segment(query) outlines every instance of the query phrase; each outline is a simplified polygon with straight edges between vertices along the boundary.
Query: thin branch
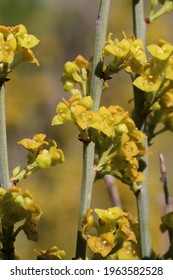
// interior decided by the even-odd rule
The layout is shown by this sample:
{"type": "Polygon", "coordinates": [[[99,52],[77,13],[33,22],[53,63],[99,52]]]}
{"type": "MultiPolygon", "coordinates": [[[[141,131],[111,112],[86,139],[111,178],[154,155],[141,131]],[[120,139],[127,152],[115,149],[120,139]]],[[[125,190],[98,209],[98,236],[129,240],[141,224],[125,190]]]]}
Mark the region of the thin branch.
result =
{"type": "Polygon", "coordinates": [[[165,201],[166,207],[166,213],[172,212],[173,211],[172,206],[172,200],[169,194],[168,184],[167,183],[166,168],[165,159],[162,153],[159,154],[160,166],[161,177],[160,179],[163,184],[163,188],[165,201]]]}
{"type": "MultiPolygon", "coordinates": [[[[144,162],[145,160],[146,167],[143,171],[144,175],[145,175],[146,179],[142,184],[141,189],[136,195],[137,205],[138,210],[139,228],[140,236],[141,254],[141,258],[150,258],[151,254],[151,243],[149,227],[149,212],[148,177],[148,144],[146,139],[144,143],[146,147],[146,154],[143,158],[144,162]]],[[[134,31],[136,37],[142,40],[145,49],[146,47],[146,25],[144,19],[144,0],[132,0],[133,19],[134,31]]],[[[141,113],[143,109],[145,97],[144,92],[140,90],[134,86],[133,89],[134,93],[135,111],[135,121],[138,128],[144,131],[145,123],[145,117],[141,113]]]]}
{"type": "MultiPolygon", "coordinates": [[[[163,189],[165,201],[166,207],[166,213],[172,212],[173,208],[172,210],[172,203],[171,199],[169,195],[168,184],[167,185],[166,168],[165,159],[162,153],[159,154],[160,167],[161,177],[160,179],[163,185],[163,189]]],[[[172,242],[172,231],[168,229],[168,232],[170,243],[172,242]]]]}
{"type": "Polygon", "coordinates": [[[122,206],[119,195],[115,180],[115,178],[111,175],[108,174],[104,176],[104,180],[109,191],[112,201],[113,205],[122,208],[122,206]]]}
{"type": "MultiPolygon", "coordinates": [[[[82,180],[81,191],[80,208],[78,230],[76,250],[76,254],[75,258],[78,259],[80,258],[85,259],[86,249],[86,241],[83,239],[81,231],[82,229],[82,219],[88,208],[90,208],[92,188],[95,176],[94,167],[94,162],[95,146],[92,141],[88,143],[83,143],[83,155],[82,180]]],[[[106,38],[108,18],[109,14],[110,0],[100,0],[100,8],[98,17],[96,23],[96,29],[95,46],[94,55],[92,76],[91,83],[90,95],[93,99],[93,111],[97,111],[99,107],[102,90],[103,82],[96,74],[96,69],[99,63],[102,59],[102,49],[105,43],[106,38]]]]}
{"type": "Polygon", "coordinates": [[[100,9],[96,23],[96,29],[95,46],[93,64],[93,70],[91,82],[91,88],[90,93],[93,100],[94,101],[93,110],[97,111],[99,107],[102,90],[103,84],[103,80],[99,79],[101,78],[96,75],[96,70],[100,62],[102,62],[102,50],[105,44],[107,31],[108,20],[110,5],[110,0],[101,0],[100,3],[100,9]]]}
{"type": "Polygon", "coordinates": [[[5,103],[5,90],[4,83],[0,83],[0,186],[4,188],[5,189],[9,188],[10,184],[9,175],[8,161],[7,146],[6,126],[6,122],[5,103]]]}

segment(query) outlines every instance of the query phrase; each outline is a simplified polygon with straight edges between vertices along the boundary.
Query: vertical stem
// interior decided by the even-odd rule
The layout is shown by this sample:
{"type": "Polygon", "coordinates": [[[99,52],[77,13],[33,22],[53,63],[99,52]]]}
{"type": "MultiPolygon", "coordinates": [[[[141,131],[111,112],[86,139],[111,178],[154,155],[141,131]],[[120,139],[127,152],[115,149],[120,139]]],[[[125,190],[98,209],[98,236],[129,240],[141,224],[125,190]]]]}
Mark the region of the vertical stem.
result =
{"type": "Polygon", "coordinates": [[[5,105],[5,90],[4,85],[2,82],[0,85],[0,186],[6,189],[8,188],[10,184],[9,177],[8,161],[7,148],[7,143],[6,128],[6,124],[5,105]]]}
{"type": "Polygon", "coordinates": [[[87,210],[90,206],[92,189],[93,184],[95,176],[94,171],[93,164],[94,166],[94,144],[95,143],[91,142],[87,144],[83,142],[83,156],[82,177],[81,195],[80,202],[80,210],[79,215],[78,232],[77,239],[76,254],[75,258],[77,259],[80,258],[85,259],[86,247],[86,241],[82,236],[82,232],[81,234],[82,228],[82,219],[87,210]]]}
{"type": "MultiPolygon", "coordinates": [[[[150,258],[151,254],[151,244],[149,226],[149,206],[148,183],[148,144],[146,139],[145,143],[146,149],[146,154],[143,159],[145,161],[146,167],[143,172],[146,176],[146,180],[142,184],[141,191],[136,195],[138,212],[139,224],[140,238],[141,254],[141,258],[150,258]]],[[[144,21],[144,0],[132,0],[133,18],[134,32],[136,37],[142,40],[143,44],[146,49],[146,25],[144,21]]],[[[141,113],[143,108],[145,97],[145,93],[134,86],[133,88],[134,92],[135,112],[135,121],[138,128],[144,131],[145,123],[145,118],[141,113]]]]}
{"type": "MultiPolygon", "coordinates": [[[[76,259],[80,258],[85,259],[86,247],[86,242],[83,238],[81,233],[82,227],[82,218],[86,211],[90,206],[91,200],[91,196],[92,188],[95,176],[94,171],[94,161],[95,147],[92,141],[89,143],[83,143],[83,165],[81,191],[80,207],[79,220],[77,241],[76,252],[76,259]]],[[[105,43],[106,37],[108,18],[109,14],[110,0],[100,0],[100,8],[98,17],[96,23],[96,29],[95,46],[94,55],[92,76],[91,83],[90,95],[93,99],[94,104],[93,106],[93,110],[97,111],[99,107],[102,90],[103,82],[96,74],[96,69],[100,61],[102,61],[102,49],[105,43]]]]}
{"type": "Polygon", "coordinates": [[[102,62],[102,50],[105,44],[107,31],[107,27],[109,14],[110,4],[110,0],[101,0],[100,3],[100,8],[98,16],[96,23],[96,29],[95,46],[94,55],[93,66],[93,70],[91,84],[91,89],[90,94],[94,102],[93,109],[93,110],[97,111],[99,107],[102,90],[103,84],[103,80],[100,79],[96,74],[96,70],[99,63],[102,62]]]}

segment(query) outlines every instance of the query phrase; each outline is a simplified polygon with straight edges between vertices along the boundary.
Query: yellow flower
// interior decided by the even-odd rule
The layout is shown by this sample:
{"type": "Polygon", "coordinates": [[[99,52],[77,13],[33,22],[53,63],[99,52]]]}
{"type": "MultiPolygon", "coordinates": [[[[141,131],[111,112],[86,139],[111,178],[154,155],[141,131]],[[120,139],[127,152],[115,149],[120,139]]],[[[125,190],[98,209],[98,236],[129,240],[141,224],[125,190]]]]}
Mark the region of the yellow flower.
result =
{"type": "Polygon", "coordinates": [[[151,92],[156,90],[160,87],[161,83],[161,75],[160,71],[155,68],[156,67],[150,67],[152,68],[148,68],[144,73],[144,74],[136,78],[134,82],[133,83],[134,85],[143,91],[147,92],[151,92]]]}
{"type": "Polygon", "coordinates": [[[134,242],[137,243],[136,237],[133,231],[131,230],[130,225],[130,224],[127,218],[123,217],[123,219],[122,217],[119,223],[119,229],[124,237],[125,237],[126,240],[129,240],[134,242]]]}
{"type": "Polygon", "coordinates": [[[121,260],[136,260],[140,259],[138,250],[136,244],[132,243],[134,242],[129,241],[125,241],[122,248],[120,250],[119,249],[117,253],[118,255],[118,259],[121,260]]]}
{"type": "Polygon", "coordinates": [[[116,57],[121,58],[125,58],[127,55],[129,51],[130,47],[130,42],[129,44],[128,40],[124,39],[120,41],[121,42],[116,43],[113,45],[111,41],[111,44],[107,44],[104,48],[104,53],[107,54],[111,54],[115,56],[116,57]]]}
{"type": "Polygon", "coordinates": [[[96,112],[88,111],[87,110],[84,106],[80,105],[77,105],[74,110],[74,117],[77,123],[80,128],[85,129],[88,127],[93,127],[93,124],[97,121],[98,117],[98,116],[96,112]]]}
{"type": "Polygon", "coordinates": [[[127,216],[127,213],[123,211],[118,207],[114,207],[110,208],[106,209],[107,210],[95,208],[94,210],[95,212],[101,220],[102,220],[106,223],[111,223],[115,221],[121,217],[126,216],[127,216]]]}
{"type": "Polygon", "coordinates": [[[139,153],[139,152],[138,148],[134,141],[129,141],[127,142],[120,148],[119,155],[123,157],[128,161],[133,160],[131,159],[139,153]]]}
{"type": "Polygon", "coordinates": [[[135,59],[140,61],[145,62],[147,61],[145,51],[144,53],[144,49],[142,41],[138,39],[136,39],[131,43],[130,48],[130,53],[135,59]]]}
{"type": "Polygon", "coordinates": [[[24,25],[21,24],[17,26],[13,29],[13,32],[15,32],[15,36],[18,42],[18,45],[21,47],[28,49],[35,47],[39,42],[39,41],[36,37],[36,36],[28,34],[28,32],[24,25]]]}
{"type": "Polygon", "coordinates": [[[71,120],[71,114],[69,109],[67,105],[68,104],[63,103],[65,102],[61,102],[59,103],[58,104],[56,110],[57,115],[53,118],[52,123],[52,125],[57,125],[62,124],[68,120],[71,120]]]}
{"type": "Polygon", "coordinates": [[[112,135],[114,129],[115,123],[114,117],[113,117],[111,113],[106,107],[103,106],[99,108],[98,114],[98,118],[97,122],[94,123],[90,125],[92,127],[96,129],[101,131],[109,137],[112,135]]]}
{"type": "Polygon", "coordinates": [[[14,56],[17,44],[16,45],[16,40],[13,34],[9,34],[5,39],[4,36],[1,32],[0,34],[0,62],[5,62],[11,64],[13,62],[14,58],[14,56]]]}
{"type": "Polygon", "coordinates": [[[167,43],[166,43],[160,46],[155,44],[152,44],[147,47],[148,52],[154,57],[160,60],[165,60],[170,56],[173,51],[173,46],[171,44],[167,43]]]}
{"type": "Polygon", "coordinates": [[[46,136],[45,134],[36,134],[32,139],[26,138],[25,138],[20,141],[18,141],[18,144],[20,144],[24,146],[27,150],[37,151],[38,150],[44,145],[48,145],[48,142],[43,140],[47,137],[46,136]]]}
{"type": "MultiPolygon", "coordinates": [[[[39,40],[33,35],[28,34],[27,30],[24,25],[21,24],[14,27],[10,27],[0,26],[0,62],[11,64],[13,63],[15,55],[21,54],[22,58],[15,62],[16,63],[12,66],[19,64],[18,63],[22,61],[26,61],[30,63],[35,63],[38,67],[39,63],[38,61],[35,57],[33,53],[30,49],[36,46],[39,42],[39,40]]],[[[9,72],[3,74],[5,74],[5,77],[8,73],[9,72]]]]}
{"type": "Polygon", "coordinates": [[[87,243],[90,249],[95,253],[99,253],[104,257],[108,255],[114,246],[114,236],[112,232],[107,232],[102,234],[97,237],[98,236],[89,236],[87,243]]]}

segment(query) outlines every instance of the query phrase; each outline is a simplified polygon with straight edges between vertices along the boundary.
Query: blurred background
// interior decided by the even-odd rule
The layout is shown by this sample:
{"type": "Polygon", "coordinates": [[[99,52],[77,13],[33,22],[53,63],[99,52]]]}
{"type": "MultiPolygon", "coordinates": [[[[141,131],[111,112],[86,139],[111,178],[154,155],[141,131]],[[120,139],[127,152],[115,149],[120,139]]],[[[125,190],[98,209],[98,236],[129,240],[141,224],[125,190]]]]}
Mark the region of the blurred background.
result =
{"type": "MultiPolygon", "coordinates": [[[[95,23],[99,8],[100,0],[32,0],[26,1],[0,0],[0,25],[14,26],[21,23],[27,27],[29,33],[36,35],[40,40],[39,45],[33,50],[40,63],[40,67],[24,64],[18,66],[10,76],[11,80],[6,85],[6,102],[10,173],[19,163],[23,168],[26,163],[26,151],[16,143],[25,137],[29,138],[38,133],[46,133],[49,138],[54,138],[65,153],[66,160],[64,164],[47,170],[43,170],[21,182],[19,186],[30,191],[41,206],[44,214],[38,226],[39,236],[38,243],[27,241],[23,233],[19,234],[17,241],[17,252],[22,259],[35,259],[34,248],[47,249],[54,245],[66,251],[66,258],[71,259],[75,254],[76,233],[78,221],[78,215],[80,195],[82,155],[82,145],[77,139],[77,129],[68,123],[62,126],[51,126],[52,118],[55,114],[56,105],[63,96],[71,96],[63,92],[60,79],[64,63],[68,60],[73,60],[79,53],[88,59],[93,52],[94,47],[95,23]]],[[[172,169],[173,163],[172,142],[173,136],[169,131],[157,137],[149,151],[149,173],[150,195],[151,229],[153,247],[156,252],[164,253],[167,247],[167,234],[161,234],[159,230],[160,218],[165,212],[163,192],[160,180],[159,153],[164,153],[167,167],[167,177],[171,195],[173,195],[173,184],[172,169]]],[[[131,113],[133,102],[128,102],[132,97],[132,90],[129,77],[124,72],[114,77],[109,84],[109,89],[103,94],[102,103],[108,106],[112,104],[119,104],[131,113]]],[[[125,0],[118,1],[112,0],[108,28],[108,32],[113,32],[114,36],[121,39],[123,30],[128,35],[133,34],[132,23],[131,1],[125,0]]],[[[172,12],[148,26],[147,43],[156,42],[160,37],[173,43],[172,27],[171,28],[173,14],[172,12]]],[[[112,202],[104,182],[99,180],[93,187],[92,207],[108,208],[112,206],[112,202]]],[[[133,195],[127,186],[122,185],[117,182],[122,204],[125,209],[136,216],[136,203],[133,195]]],[[[146,17],[148,14],[150,1],[146,0],[146,17]]]]}

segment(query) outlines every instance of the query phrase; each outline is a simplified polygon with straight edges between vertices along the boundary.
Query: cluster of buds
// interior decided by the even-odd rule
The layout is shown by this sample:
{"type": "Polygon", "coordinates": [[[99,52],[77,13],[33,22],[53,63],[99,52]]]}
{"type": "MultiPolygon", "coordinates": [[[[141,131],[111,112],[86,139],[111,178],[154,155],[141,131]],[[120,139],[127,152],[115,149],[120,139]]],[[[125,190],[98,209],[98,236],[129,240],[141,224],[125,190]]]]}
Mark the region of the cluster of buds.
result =
{"type": "Polygon", "coordinates": [[[83,217],[82,224],[82,231],[83,235],[87,238],[87,243],[89,247],[94,254],[100,254],[103,258],[120,259],[119,253],[122,255],[124,250],[127,246],[133,248],[133,252],[129,252],[131,255],[131,259],[138,259],[139,257],[137,250],[137,243],[136,236],[132,228],[132,222],[129,217],[127,213],[123,211],[118,207],[113,207],[106,210],[96,208],[94,211],[98,217],[98,221],[95,221],[94,217],[93,210],[89,208],[86,213],[83,217]],[[96,236],[93,233],[93,227],[97,232],[96,236]],[[136,246],[136,250],[134,249],[136,246]]]}
{"type": "Polygon", "coordinates": [[[54,140],[46,141],[45,142],[46,135],[44,134],[35,134],[32,139],[25,138],[18,142],[18,144],[22,145],[28,152],[28,156],[27,154],[28,160],[27,165],[21,172],[20,170],[20,166],[16,167],[13,171],[12,177],[11,179],[11,183],[14,184],[30,175],[40,169],[50,168],[52,166],[63,163],[64,161],[64,155],[61,149],[57,148],[57,144],[54,140]],[[49,149],[45,148],[49,145],[49,149]]]}
{"type": "MultiPolygon", "coordinates": [[[[19,231],[23,230],[29,240],[36,241],[38,240],[38,234],[36,230],[36,226],[39,221],[41,217],[42,213],[40,206],[36,203],[35,202],[32,196],[29,191],[21,192],[23,191],[19,188],[14,186],[6,190],[4,188],[0,188],[0,215],[1,225],[3,229],[6,229],[12,226],[15,226],[16,223],[23,221],[23,224],[21,225],[17,228],[15,228],[14,237],[13,235],[14,241],[19,231]]],[[[1,242],[2,232],[0,229],[0,240],[1,242]]]]}
{"type": "Polygon", "coordinates": [[[22,61],[26,61],[30,63],[34,63],[39,66],[39,64],[38,60],[35,57],[31,49],[36,46],[39,42],[39,40],[33,35],[28,34],[28,32],[24,25],[20,24],[14,27],[10,27],[0,26],[0,79],[4,79],[12,69],[15,65],[22,61]],[[15,61],[15,57],[19,57],[17,61],[15,61]]]}
{"type": "Polygon", "coordinates": [[[68,62],[65,63],[64,68],[64,72],[63,72],[61,80],[63,84],[64,90],[71,93],[73,95],[79,94],[80,92],[78,88],[78,85],[82,91],[84,96],[86,96],[88,91],[88,71],[90,64],[83,56],[79,55],[80,56],[77,56],[73,62],[68,61],[68,62]]]}

